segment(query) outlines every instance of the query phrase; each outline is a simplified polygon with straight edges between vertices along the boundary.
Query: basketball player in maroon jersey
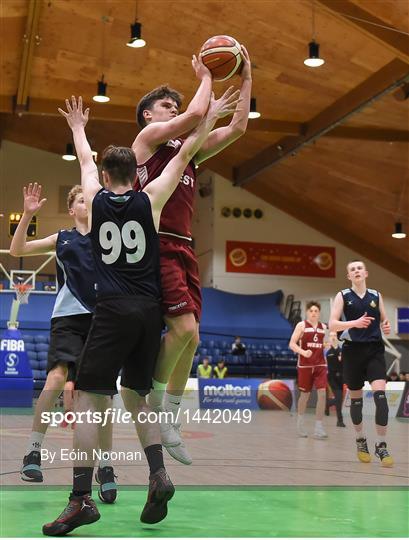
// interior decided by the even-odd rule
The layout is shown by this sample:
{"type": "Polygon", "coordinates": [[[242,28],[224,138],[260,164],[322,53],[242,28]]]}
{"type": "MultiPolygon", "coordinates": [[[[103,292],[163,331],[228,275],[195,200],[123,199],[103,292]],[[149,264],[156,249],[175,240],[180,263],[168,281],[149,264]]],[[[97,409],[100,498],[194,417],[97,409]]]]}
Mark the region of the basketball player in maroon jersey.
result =
{"type": "MultiPolygon", "coordinates": [[[[212,131],[192,162],[188,164],[178,186],[162,211],[160,229],[161,275],[164,313],[167,331],[162,343],[149,400],[151,406],[158,409],[163,407],[177,417],[185,386],[190,373],[193,358],[199,342],[199,324],[201,312],[201,293],[198,266],[191,244],[191,227],[196,180],[195,166],[218,153],[244,134],[247,126],[252,84],[250,59],[246,50],[242,45],[243,68],[241,74],[240,105],[236,110],[229,125],[212,131]]],[[[199,59],[193,56],[192,65],[201,83],[194,97],[183,114],[178,115],[182,97],[179,93],[165,86],[159,87],[142,98],[137,107],[137,120],[141,129],[132,146],[138,162],[136,190],[144,189],[146,185],[160,175],[164,167],[179,150],[183,142],[182,136],[194,128],[206,113],[212,89],[212,80],[210,72],[199,59]]],[[[185,464],[192,462],[180,435],[180,425],[175,422],[161,426],[162,442],[172,457],[185,464]]]]}
{"type": "Polygon", "coordinates": [[[327,366],[325,358],[323,345],[326,329],[326,325],[319,321],[321,305],[315,301],[309,301],[306,306],[306,320],[300,322],[296,325],[289,344],[290,349],[299,355],[297,367],[298,377],[298,385],[300,392],[298,407],[297,429],[299,437],[306,437],[308,436],[304,423],[304,415],[311,391],[314,385],[317,391],[316,420],[313,437],[319,439],[325,439],[327,436],[322,421],[324,417],[326,398],[327,376],[327,366]]]}

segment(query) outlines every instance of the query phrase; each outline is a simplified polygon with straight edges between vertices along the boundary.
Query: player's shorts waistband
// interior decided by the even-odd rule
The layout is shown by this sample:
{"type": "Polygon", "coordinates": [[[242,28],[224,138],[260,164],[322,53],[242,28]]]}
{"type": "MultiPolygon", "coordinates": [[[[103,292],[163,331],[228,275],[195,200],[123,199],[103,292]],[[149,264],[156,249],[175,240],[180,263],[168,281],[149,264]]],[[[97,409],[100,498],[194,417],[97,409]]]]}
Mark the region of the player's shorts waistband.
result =
{"type": "Polygon", "coordinates": [[[140,295],[134,295],[114,294],[103,294],[97,296],[96,303],[113,300],[129,300],[150,301],[154,303],[161,303],[161,299],[150,296],[144,295],[138,294],[140,295]]]}
{"type": "Polygon", "coordinates": [[[189,245],[193,244],[192,243],[192,238],[176,234],[177,233],[172,233],[164,231],[159,231],[159,235],[162,237],[171,239],[175,241],[189,245]]]}

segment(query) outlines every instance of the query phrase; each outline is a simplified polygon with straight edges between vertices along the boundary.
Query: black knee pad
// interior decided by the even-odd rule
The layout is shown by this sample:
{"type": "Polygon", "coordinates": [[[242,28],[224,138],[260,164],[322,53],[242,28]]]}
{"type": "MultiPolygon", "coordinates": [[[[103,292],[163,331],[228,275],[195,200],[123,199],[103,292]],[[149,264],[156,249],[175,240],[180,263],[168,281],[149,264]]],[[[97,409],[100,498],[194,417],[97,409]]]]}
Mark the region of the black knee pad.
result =
{"type": "Polygon", "coordinates": [[[376,410],[375,417],[376,424],[382,426],[386,426],[388,423],[388,415],[389,411],[387,399],[384,391],[375,391],[373,395],[375,403],[376,410]]]}
{"type": "Polygon", "coordinates": [[[362,421],[363,397],[359,398],[351,398],[351,402],[350,411],[351,418],[354,425],[358,425],[362,423],[362,421]]]}

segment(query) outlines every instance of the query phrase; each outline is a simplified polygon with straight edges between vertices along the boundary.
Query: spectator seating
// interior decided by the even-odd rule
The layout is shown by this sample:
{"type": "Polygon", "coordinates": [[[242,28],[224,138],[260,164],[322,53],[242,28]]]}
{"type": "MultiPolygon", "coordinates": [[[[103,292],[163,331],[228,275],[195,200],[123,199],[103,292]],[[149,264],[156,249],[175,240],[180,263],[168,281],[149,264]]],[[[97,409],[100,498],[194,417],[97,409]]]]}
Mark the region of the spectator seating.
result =
{"type": "Polygon", "coordinates": [[[240,356],[235,356],[231,354],[231,342],[223,340],[207,339],[203,338],[199,345],[193,363],[191,372],[192,376],[196,374],[197,366],[205,356],[209,358],[211,363],[215,364],[219,358],[223,358],[228,369],[229,376],[250,377],[287,378],[291,378],[296,376],[296,365],[297,361],[296,356],[292,351],[288,349],[288,342],[283,340],[244,340],[247,349],[245,354],[240,356]]]}
{"type": "Polygon", "coordinates": [[[34,335],[28,334],[23,334],[23,339],[25,343],[25,349],[32,369],[34,385],[34,392],[36,396],[40,393],[44,386],[46,378],[46,373],[49,343],[49,333],[45,334],[38,334],[34,335]]]}

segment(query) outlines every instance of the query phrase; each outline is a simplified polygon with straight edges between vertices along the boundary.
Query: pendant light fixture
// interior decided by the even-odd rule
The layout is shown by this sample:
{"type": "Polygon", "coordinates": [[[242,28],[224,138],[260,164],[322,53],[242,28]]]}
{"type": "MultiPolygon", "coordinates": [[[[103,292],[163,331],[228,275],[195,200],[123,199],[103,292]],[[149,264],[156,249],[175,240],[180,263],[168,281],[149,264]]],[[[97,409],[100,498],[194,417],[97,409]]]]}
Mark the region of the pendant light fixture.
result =
{"type": "Polygon", "coordinates": [[[261,115],[261,113],[257,111],[256,100],[256,98],[255,97],[251,97],[250,104],[250,109],[248,117],[250,119],[256,119],[260,117],[261,115]]]}
{"type": "Polygon", "coordinates": [[[97,93],[93,96],[93,100],[99,103],[105,103],[110,101],[110,97],[107,94],[107,88],[108,84],[104,81],[104,72],[103,74],[104,69],[105,51],[105,26],[109,18],[103,15],[102,20],[103,25],[102,36],[102,45],[101,66],[102,74],[101,79],[97,81],[97,93]]]}
{"type": "Polygon", "coordinates": [[[130,25],[131,31],[131,35],[130,40],[125,44],[129,47],[134,48],[141,48],[146,45],[146,41],[142,37],[142,24],[138,22],[137,11],[138,6],[137,4],[137,0],[135,0],[135,14],[134,23],[130,25]]]}
{"type": "Polygon", "coordinates": [[[315,0],[312,0],[312,39],[308,46],[309,56],[304,60],[304,64],[309,67],[319,67],[326,63],[324,59],[320,58],[319,49],[319,44],[315,40],[315,0]]]}
{"type": "Polygon", "coordinates": [[[403,231],[403,227],[401,222],[396,222],[394,232],[392,233],[392,237],[396,239],[402,239],[406,238],[407,234],[403,231]]]}
{"type": "Polygon", "coordinates": [[[77,159],[74,153],[74,147],[72,143],[67,143],[66,148],[66,150],[65,154],[62,155],[62,159],[68,161],[73,161],[77,159]]]}

